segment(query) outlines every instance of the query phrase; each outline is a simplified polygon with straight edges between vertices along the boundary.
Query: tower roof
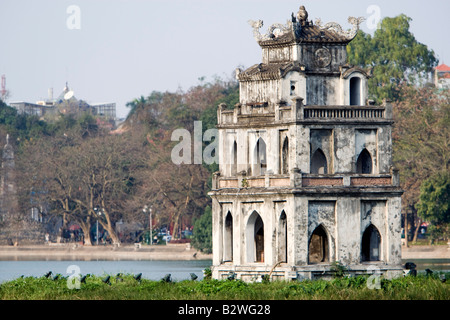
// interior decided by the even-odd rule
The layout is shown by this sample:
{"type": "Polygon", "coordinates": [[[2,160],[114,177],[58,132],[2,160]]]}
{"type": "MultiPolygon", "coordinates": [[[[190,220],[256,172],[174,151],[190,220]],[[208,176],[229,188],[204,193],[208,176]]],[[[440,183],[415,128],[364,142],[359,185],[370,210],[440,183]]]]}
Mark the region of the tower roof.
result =
{"type": "Polygon", "coordinates": [[[348,21],[353,27],[349,30],[344,30],[338,23],[330,22],[323,25],[320,19],[316,19],[315,24],[311,21],[307,20],[308,14],[304,6],[301,6],[296,16],[292,13],[291,18],[285,25],[278,23],[272,24],[265,35],[262,35],[259,30],[263,25],[263,20],[254,21],[249,19],[249,23],[252,27],[254,37],[261,46],[272,46],[285,45],[293,43],[340,43],[345,44],[351,41],[356,35],[359,29],[360,24],[365,18],[348,17],[348,21]]]}

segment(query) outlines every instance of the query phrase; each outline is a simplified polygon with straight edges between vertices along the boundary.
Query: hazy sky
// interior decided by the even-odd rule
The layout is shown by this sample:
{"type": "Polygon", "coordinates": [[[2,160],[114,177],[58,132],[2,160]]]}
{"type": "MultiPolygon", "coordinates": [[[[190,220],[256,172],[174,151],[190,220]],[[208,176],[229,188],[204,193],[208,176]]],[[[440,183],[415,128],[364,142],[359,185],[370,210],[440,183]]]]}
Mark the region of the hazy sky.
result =
{"type": "Polygon", "coordinates": [[[0,75],[5,75],[10,97],[8,101],[35,101],[47,98],[49,88],[53,88],[54,97],[59,96],[67,81],[77,97],[90,103],[101,102],[116,102],[118,116],[124,117],[127,113],[126,103],[142,95],[147,96],[153,91],[174,91],[179,88],[186,90],[199,83],[199,77],[206,77],[207,82],[215,77],[229,78],[236,67],[240,65],[246,67],[261,62],[261,50],[253,38],[252,30],[246,21],[260,19],[264,21],[263,34],[272,23],[286,23],[292,12],[296,13],[300,5],[305,5],[311,21],[321,18],[323,24],[332,21],[340,23],[344,29],[352,28],[347,21],[348,16],[366,17],[367,21],[362,24],[362,30],[373,34],[373,23],[379,14],[381,19],[386,16],[393,17],[402,13],[412,18],[411,29],[418,41],[425,44],[436,53],[441,62],[450,64],[450,43],[448,15],[450,11],[450,0],[411,1],[383,0],[305,0],[301,1],[281,0],[223,0],[70,0],[0,0],[0,75]]]}

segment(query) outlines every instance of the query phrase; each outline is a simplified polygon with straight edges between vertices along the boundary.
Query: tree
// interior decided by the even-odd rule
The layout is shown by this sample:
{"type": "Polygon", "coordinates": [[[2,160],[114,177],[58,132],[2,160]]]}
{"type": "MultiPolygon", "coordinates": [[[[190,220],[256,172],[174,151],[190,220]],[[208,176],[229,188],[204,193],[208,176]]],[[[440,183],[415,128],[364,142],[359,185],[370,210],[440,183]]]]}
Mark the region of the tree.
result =
{"type": "Polygon", "coordinates": [[[403,200],[405,205],[412,206],[418,201],[421,183],[429,177],[433,176],[439,172],[448,172],[450,165],[450,92],[437,92],[432,88],[418,88],[404,85],[401,89],[401,100],[393,105],[394,114],[393,143],[394,164],[400,171],[402,187],[406,190],[403,200]]]}
{"type": "Polygon", "coordinates": [[[192,244],[194,247],[205,253],[212,253],[212,211],[210,206],[206,206],[204,213],[201,217],[197,219],[194,225],[192,244]]]}
{"type": "Polygon", "coordinates": [[[423,219],[431,224],[431,236],[435,239],[442,236],[448,238],[449,234],[450,216],[450,172],[442,172],[428,179],[421,184],[419,201],[416,205],[419,214],[423,219]]]}
{"type": "Polygon", "coordinates": [[[419,88],[405,85],[400,88],[401,100],[393,104],[393,112],[395,121],[392,134],[393,140],[393,157],[394,165],[400,170],[400,184],[405,191],[402,197],[402,205],[405,213],[411,213],[417,227],[414,239],[416,238],[418,229],[421,223],[420,218],[417,214],[415,204],[419,201],[420,187],[425,180],[442,172],[448,172],[450,163],[450,91],[444,91],[440,92],[430,87],[419,88]]]}
{"type": "Polygon", "coordinates": [[[435,57],[434,52],[425,45],[417,41],[414,36],[409,30],[412,19],[403,14],[393,18],[387,17],[382,20],[379,27],[374,33],[373,37],[369,34],[360,31],[353,41],[347,46],[348,58],[348,62],[353,65],[357,65],[365,68],[372,69],[373,75],[369,80],[369,96],[381,102],[381,100],[387,98],[391,100],[396,100],[400,98],[399,86],[402,84],[417,84],[426,81],[438,61],[435,57]]]}
{"type": "Polygon", "coordinates": [[[69,221],[78,223],[83,230],[86,244],[90,245],[90,233],[91,223],[98,221],[108,233],[114,243],[120,242],[114,227],[117,220],[128,215],[128,199],[132,197],[142,175],[140,171],[146,168],[146,155],[145,150],[142,146],[143,137],[135,136],[131,133],[120,135],[112,135],[97,128],[91,127],[92,122],[84,120],[80,121],[78,126],[48,138],[31,141],[23,146],[20,163],[22,170],[21,186],[22,194],[25,199],[33,191],[46,195],[42,200],[50,205],[51,213],[62,216],[64,225],[69,221]]]}
{"type": "Polygon", "coordinates": [[[168,224],[178,237],[178,231],[181,224],[190,225],[192,221],[203,213],[204,209],[211,202],[206,193],[210,187],[211,173],[217,169],[217,164],[185,164],[177,165],[172,162],[171,151],[176,143],[170,140],[173,130],[180,128],[188,130],[192,135],[195,121],[202,121],[203,130],[214,128],[217,123],[217,107],[220,102],[229,102],[233,106],[238,100],[238,84],[234,81],[221,81],[217,79],[211,83],[202,83],[189,89],[185,93],[180,90],[173,92],[153,92],[146,98],[141,98],[130,103],[130,107],[138,106],[128,118],[125,125],[131,127],[137,123],[147,128],[147,146],[149,150],[149,170],[144,174],[145,178],[142,187],[139,191],[138,202],[134,206],[145,205],[152,206],[155,219],[159,225],[168,224]]]}

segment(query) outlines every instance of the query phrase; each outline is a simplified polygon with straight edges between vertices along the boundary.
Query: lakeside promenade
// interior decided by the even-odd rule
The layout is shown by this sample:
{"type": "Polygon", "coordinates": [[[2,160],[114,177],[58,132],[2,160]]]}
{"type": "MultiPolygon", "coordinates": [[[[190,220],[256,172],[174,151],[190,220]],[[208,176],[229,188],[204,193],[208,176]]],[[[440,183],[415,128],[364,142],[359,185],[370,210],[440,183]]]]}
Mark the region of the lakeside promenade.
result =
{"type": "Polygon", "coordinates": [[[202,253],[188,244],[179,244],[157,245],[150,246],[148,245],[125,245],[115,246],[109,245],[89,246],[85,246],[72,243],[68,244],[55,244],[41,245],[5,246],[0,246],[0,260],[76,260],[211,260],[213,255],[202,253]]]}
{"type": "MultiPolygon", "coordinates": [[[[188,244],[148,245],[129,245],[113,246],[109,245],[89,246],[84,246],[72,243],[68,244],[55,244],[46,245],[0,246],[0,260],[36,260],[40,259],[47,260],[133,260],[212,260],[212,255],[202,253],[188,244]]],[[[415,246],[402,247],[402,259],[450,259],[450,247],[446,245],[437,245],[429,246],[413,245],[415,246]]]]}

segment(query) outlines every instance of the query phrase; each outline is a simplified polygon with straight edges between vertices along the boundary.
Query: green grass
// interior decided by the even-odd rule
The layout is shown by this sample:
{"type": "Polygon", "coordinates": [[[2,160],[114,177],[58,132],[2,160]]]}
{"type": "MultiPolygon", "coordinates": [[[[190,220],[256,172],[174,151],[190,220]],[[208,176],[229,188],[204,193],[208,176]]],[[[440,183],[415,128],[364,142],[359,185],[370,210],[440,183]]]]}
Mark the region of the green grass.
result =
{"type": "MultiPolygon", "coordinates": [[[[331,280],[321,280],[294,282],[284,282],[246,283],[239,280],[209,280],[193,281],[189,280],[173,282],[153,281],[144,279],[140,282],[136,281],[132,275],[123,275],[120,281],[116,281],[115,276],[111,276],[111,284],[106,284],[101,280],[105,277],[87,276],[86,283],[82,283],[79,289],[70,289],[67,284],[67,279],[63,278],[56,280],[44,278],[26,277],[3,283],[0,287],[0,300],[7,300],[376,300],[450,300],[450,281],[442,282],[438,276],[430,276],[420,275],[416,277],[408,276],[391,280],[381,279],[379,283],[379,289],[370,289],[367,285],[367,277],[339,278],[331,280]]],[[[450,279],[450,274],[446,273],[446,278],[450,279]]]]}

